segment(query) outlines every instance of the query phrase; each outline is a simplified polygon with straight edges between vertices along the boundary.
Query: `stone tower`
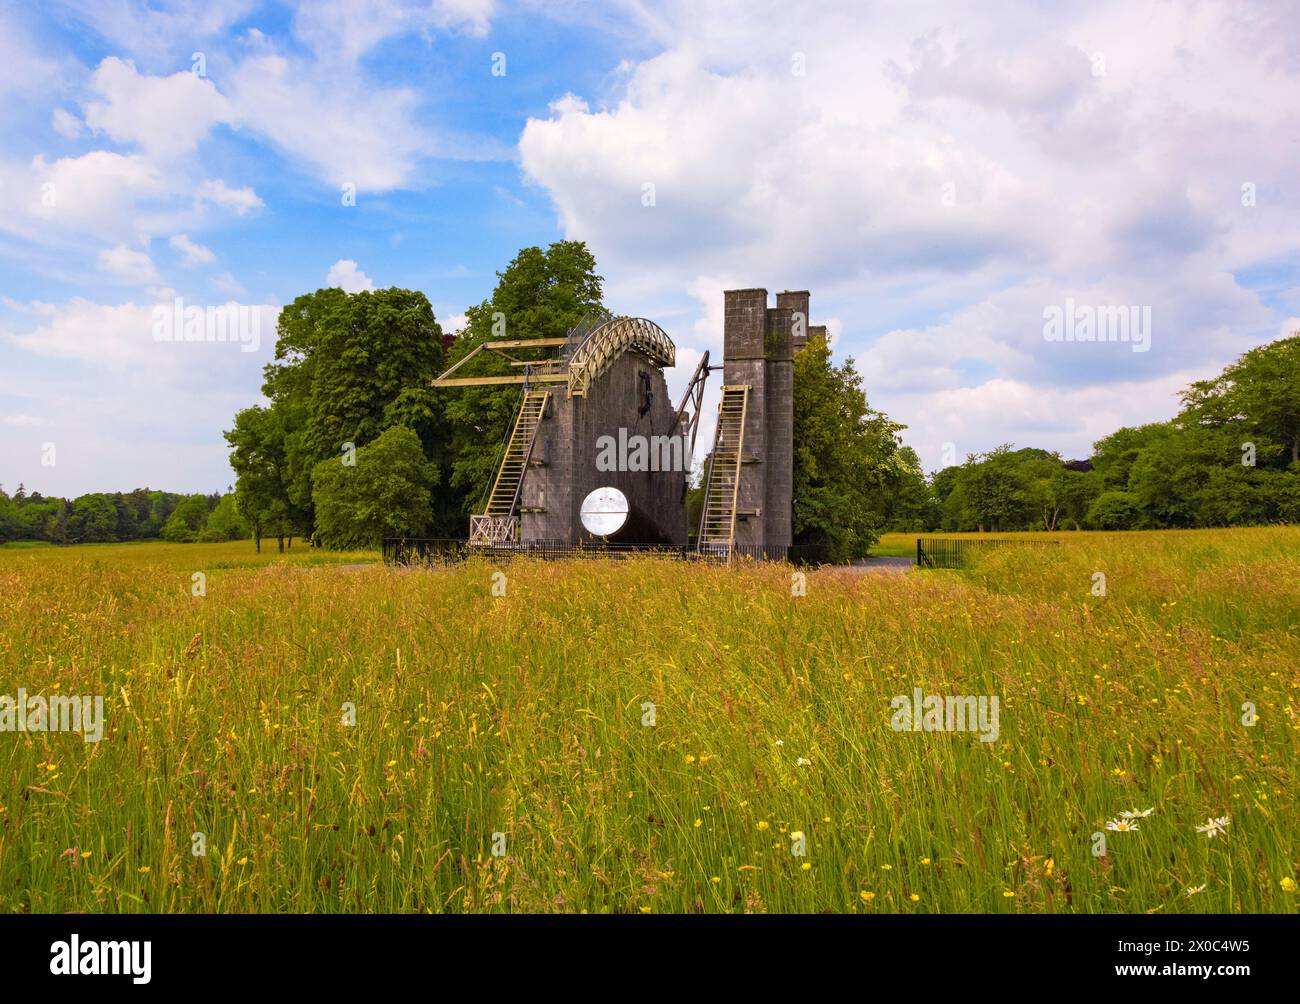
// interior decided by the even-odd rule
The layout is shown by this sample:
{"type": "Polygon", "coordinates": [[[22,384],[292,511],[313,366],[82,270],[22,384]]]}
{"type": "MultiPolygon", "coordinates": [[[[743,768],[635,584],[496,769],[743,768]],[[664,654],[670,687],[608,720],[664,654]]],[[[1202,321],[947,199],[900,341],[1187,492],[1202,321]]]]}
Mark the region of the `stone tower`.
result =
{"type": "Polygon", "coordinates": [[[768,307],[766,289],[725,290],[724,339],[724,385],[749,387],[737,506],[736,545],[781,550],[792,543],[793,387],[793,358],[816,330],[808,327],[809,291],[786,291],[777,294],[775,307],[768,307]]]}

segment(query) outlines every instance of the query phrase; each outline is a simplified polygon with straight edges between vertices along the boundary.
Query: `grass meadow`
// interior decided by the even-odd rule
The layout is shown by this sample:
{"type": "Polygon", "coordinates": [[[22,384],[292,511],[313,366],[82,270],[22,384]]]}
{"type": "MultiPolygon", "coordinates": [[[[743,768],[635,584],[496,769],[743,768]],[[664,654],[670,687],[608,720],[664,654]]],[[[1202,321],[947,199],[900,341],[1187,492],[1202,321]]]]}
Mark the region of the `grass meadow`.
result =
{"type": "MultiPolygon", "coordinates": [[[[251,543],[0,549],[0,693],[104,695],[106,732],[98,744],[71,733],[0,733],[0,909],[6,912],[119,911],[976,912],[1296,912],[1300,856],[1297,759],[1300,734],[1300,527],[1139,534],[1057,534],[1061,547],[998,551],[965,572],[810,571],[801,597],[786,565],[706,567],[665,560],[484,563],[434,569],[388,570],[371,554],[253,553],[251,543]],[[890,700],[919,686],[928,694],[999,696],[1000,736],[893,730],[890,700]],[[1150,810],[1133,832],[1106,830],[1126,810],[1150,810]],[[1094,572],[1106,574],[1106,596],[1094,595],[1094,572]],[[1195,828],[1228,817],[1214,837],[1195,828]]],[[[914,537],[883,541],[907,554],[914,537]]]]}

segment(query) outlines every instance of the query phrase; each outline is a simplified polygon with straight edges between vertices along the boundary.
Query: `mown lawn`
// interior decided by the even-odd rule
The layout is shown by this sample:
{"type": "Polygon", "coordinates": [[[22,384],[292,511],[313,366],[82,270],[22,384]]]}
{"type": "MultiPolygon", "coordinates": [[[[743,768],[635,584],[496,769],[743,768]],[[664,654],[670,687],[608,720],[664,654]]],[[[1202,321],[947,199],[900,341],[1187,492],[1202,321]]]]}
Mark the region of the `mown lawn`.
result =
{"type": "Polygon", "coordinates": [[[995,553],[970,571],[876,575],[830,568],[809,573],[801,597],[786,566],[701,567],[668,560],[472,563],[436,570],[339,567],[377,558],[237,544],[54,548],[0,551],[0,693],[104,695],[106,732],[98,744],[74,734],[0,732],[0,909],[7,911],[424,911],[1295,912],[1300,815],[1295,798],[1300,720],[1300,528],[1152,534],[1062,534],[1060,548],[995,553]],[[925,694],[998,696],[999,735],[893,730],[890,699],[920,686],[925,694]],[[1123,810],[1150,810],[1133,832],[1106,830],[1123,810]],[[1229,821],[1212,839],[1195,828],[1222,817],[1229,821]],[[1095,572],[1105,573],[1106,596],[1094,595],[1095,572]]]}

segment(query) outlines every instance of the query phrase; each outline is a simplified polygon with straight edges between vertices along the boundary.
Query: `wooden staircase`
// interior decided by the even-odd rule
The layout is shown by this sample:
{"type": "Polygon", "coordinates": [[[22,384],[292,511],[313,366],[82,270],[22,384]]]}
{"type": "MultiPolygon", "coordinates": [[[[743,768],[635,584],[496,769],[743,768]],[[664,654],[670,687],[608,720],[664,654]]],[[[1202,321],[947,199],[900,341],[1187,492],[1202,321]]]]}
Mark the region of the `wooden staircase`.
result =
{"type": "Polygon", "coordinates": [[[723,386],[713,450],[711,455],[697,542],[700,551],[729,557],[734,543],[745,424],[750,386],[723,386]]]}
{"type": "Polygon", "coordinates": [[[537,432],[550,392],[532,389],[525,391],[515,423],[485,509],[486,516],[505,517],[513,516],[517,507],[523,479],[533,448],[537,432]]]}
{"type": "Polygon", "coordinates": [[[470,542],[494,544],[513,543],[517,538],[517,517],[523,480],[532,455],[538,429],[550,395],[550,391],[526,389],[504,454],[485,507],[484,514],[470,516],[470,542]]]}

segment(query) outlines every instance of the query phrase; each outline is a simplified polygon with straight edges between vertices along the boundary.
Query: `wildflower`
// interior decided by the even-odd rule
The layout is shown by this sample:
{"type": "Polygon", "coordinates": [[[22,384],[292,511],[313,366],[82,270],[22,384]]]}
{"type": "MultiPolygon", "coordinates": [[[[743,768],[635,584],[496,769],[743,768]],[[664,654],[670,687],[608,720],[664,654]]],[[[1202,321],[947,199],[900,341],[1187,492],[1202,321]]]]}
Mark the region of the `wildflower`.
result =
{"type": "Polygon", "coordinates": [[[1185,891],[1186,896],[1189,898],[1205,890],[1207,886],[1206,884],[1201,884],[1203,885],[1187,887],[1185,891]]]}
{"type": "Polygon", "coordinates": [[[811,765],[811,760],[805,757],[801,757],[797,759],[796,764],[798,766],[806,766],[811,765]]]}
{"type": "Polygon", "coordinates": [[[686,764],[691,764],[695,763],[696,759],[694,755],[687,754],[684,759],[686,764]]]}
{"type": "Polygon", "coordinates": [[[720,883],[720,876],[714,876],[710,878],[710,882],[715,885],[720,883]]]}
{"type": "Polygon", "coordinates": [[[1015,894],[1013,891],[1008,890],[1004,890],[1002,894],[1003,898],[1014,898],[1015,894]]]}
{"type": "Polygon", "coordinates": [[[928,857],[921,858],[919,863],[923,865],[928,865],[931,863],[931,859],[928,857]]]}
{"type": "Polygon", "coordinates": [[[248,858],[245,856],[238,859],[237,864],[244,867],[248,862],[248,858]]]}
{"type": "Polygon", "coordinates": [[[1135,810],[1129,810],[1120,812],[1120,817],[1131,820],[1148,817],[1153,813],[1154,808],[1150,808],[1141,811],[1135,810]]]}
{"type": "Polygon", "coordinates": [[[1106,822],[1105,829],[1118,832],[1138,831],[1138,827],[1137,823],[1126,819],[1121,820],[1111,820],[1106,822]]]}
{"type": "Polygon", "coordinates": [[[871,903],[875,897],[875,892],[866,891],[860,891],[859,895],[862,902],[867,903],[871,903]]]}
{"type": "Polygon", "coordinates": [[[774,741],[773,745],[780,747],[784,746],[784,740],[778,739],[774,741]]]}
{"type": "Polygon", "coordinates": [[[1224,817],[1212,818],[1208,819],[1205,825],[1196,827],[1197,832],[1205,833],[1209,839],[1213,839],[1217,835],[1224,834],[1228,825],[1230,825],[1230,818],[1226,816],[1224,817]]]}
{"type": "Polygon", "coordinates": [[[83,860],[88,859],[92,856],[92,851],[84,851],[80,853],[83,860]]]}
{"type": "Polygon", "coordinates": [[[138,873],[143,874],[148,874],[151,870],[150,866],[142,866],[138,868],[138,873]]]}
{"type": "Polygon", "coordinates": [[[742,865],[737,868],[737,872],[742,872],[757,871],[759,867],[752,865],[742,865]]]}
{"type": "Polygon", "coordinates": [[[1281,879],[1280,882],[1281,888],[1288,893],[1294,893],[1297,889],[1297,885],[1294,879],[1288,876],[1281,879]]]}
{"type": "Polygon", "coordinates": [[[766,821],[759,821],[757,824],[757,828],[760,832],[769,830],[769,823],[766,821]]]}
{"type": "Polygon", "coordinates": [[[798,841],[804,839],[805,835],[802,831],[791,831],[789,834],[789,838],[793,841],[798,841]]]}
{"type": "Polygon", "coordinates": [[[1054,869],[1054,858],[1048,857],[1045,862],[1044,870],[1047,876],[1052,876],[1054,869]]]}
{"type": "Polygon", "coordinates": [[[801,865],[801,870],[806,871],[811,870],[812,866],[811,863],[805,862],[801,865]]]}
{"type": "Polygon", "coordinates": [[[699,829],[702,825],[702,820],[698,818],[694,822],[694,827],[699,829]]]}
{"type": "Polygon", "coordinates": [[[881,867],[882,870],[892,870],[892,864],[882,864],[881,867]]]}
{"type": "Polygon", "coordinates": [[[913,902],[919,902],[920,898],[919,894],[912,893],[909,898],[913,902]]]}

